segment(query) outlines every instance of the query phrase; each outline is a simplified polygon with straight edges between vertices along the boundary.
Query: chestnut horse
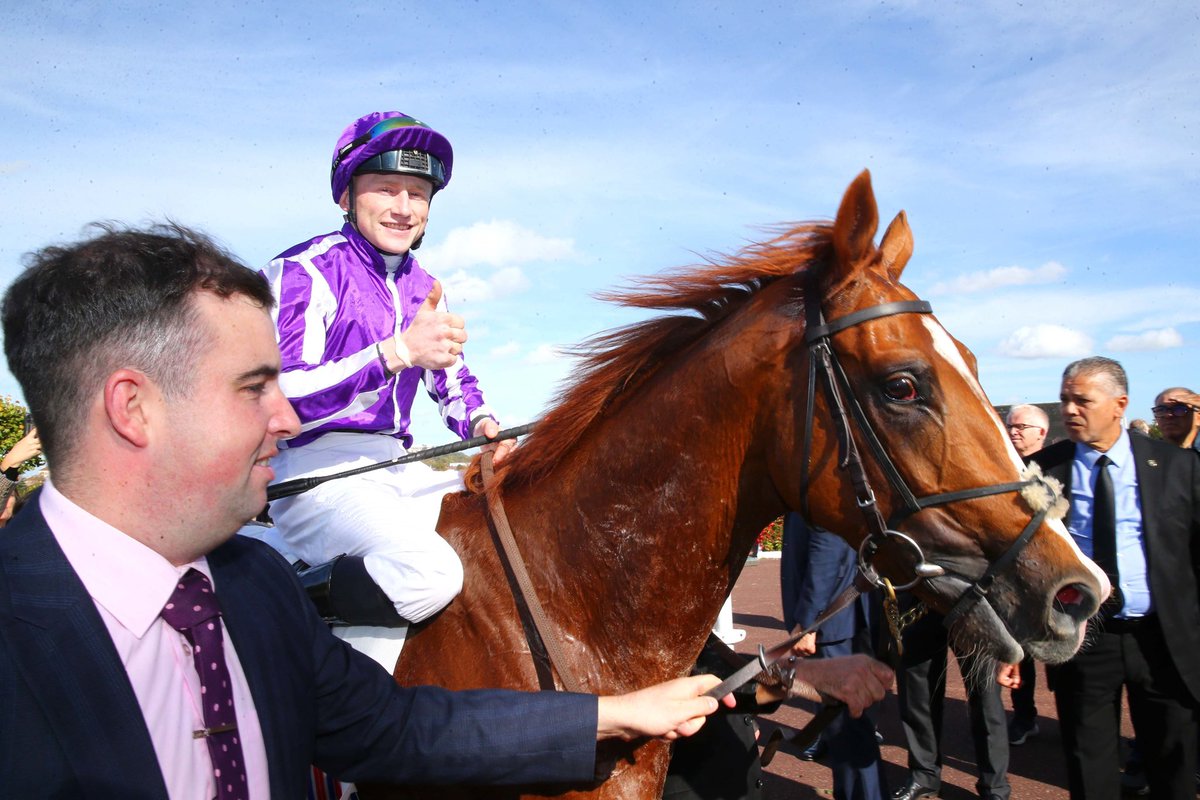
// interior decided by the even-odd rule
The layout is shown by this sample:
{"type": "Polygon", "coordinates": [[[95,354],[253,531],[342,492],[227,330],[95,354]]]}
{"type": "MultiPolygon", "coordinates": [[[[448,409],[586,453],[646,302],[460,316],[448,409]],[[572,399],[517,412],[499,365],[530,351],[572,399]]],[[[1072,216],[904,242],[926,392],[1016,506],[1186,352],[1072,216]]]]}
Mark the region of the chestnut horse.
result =
{"type": "MultiPolygon", "coordinates": [[[[808,417],[809,349],[805,334],[805,299],[816,300],[831,329],[848,314],[899,302],[904,305],[832,332],[830,341],[869,427],[913,496],[924,497],[1017,482],[1023,467],[976,378],[973,358],[897,280],[912,251],[912,235],[902,211],[875,247],[878,213],[867,171],[848,188],[834,222],[798,225],[727,260],[651,278],[645,287],[609,296],[627,305],[679,312],[602,335],[590,342],[581,375],[500,468],[488,491],[500,493],[526,566],[575,680],[587,691],[614,695],[688,673],[761,528],[783,512],[805,508],[810,520],[859,545],[866,534],[855,491],[839,466],[839,427],[823,390],[808,417]]],[[[394,675],[403,684],[538,689],[539,677],[489,521],[485,495],[465,492],[445,498],[438,530],[464,559],[466,578],[462,594],[434,620],[412,628],[394,675]]],[[[957,644],[1015,663],[1026,650],[1046,662],[1068,659],[1082,639],[1083,624],[1109,589],[1101,572],[1076,549],[1060,522],[1036,522],[1021,553],[995,575],[987,597],[958,614],[951,633],[957,644]]],[[[905,505],[861,428],[851,426],[883,519],[906,516],[898,525],[945,574],[918,582],[913,590],[932,608],[945,614],[1030,525],[1032,508],[1013,490],[952,500],[916,513],[894,514],[905,505]]],[[[603,752],[618,763],[611,778],[599,785],[499,791],[494,796],[658,798],[669,754],[666,743],[645,741],[617,744],[603,752]]],[[[439,788],[428,796],[458,796],[439,788]]]]}

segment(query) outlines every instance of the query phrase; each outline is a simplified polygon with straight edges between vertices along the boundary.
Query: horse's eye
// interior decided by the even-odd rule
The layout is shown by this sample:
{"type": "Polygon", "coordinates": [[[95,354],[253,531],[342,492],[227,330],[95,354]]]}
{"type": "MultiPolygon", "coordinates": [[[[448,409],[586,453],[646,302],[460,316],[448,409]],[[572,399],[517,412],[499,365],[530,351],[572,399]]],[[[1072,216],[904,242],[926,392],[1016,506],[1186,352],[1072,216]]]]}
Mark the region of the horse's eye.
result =
{"type": "Polygon", "coordinates": [[[914,380],[908,376],[895,376],[888,379],[884,385],[884,393],[890,400],[902,402],[910,402],[919,399],[919,394],[914,380]]]}

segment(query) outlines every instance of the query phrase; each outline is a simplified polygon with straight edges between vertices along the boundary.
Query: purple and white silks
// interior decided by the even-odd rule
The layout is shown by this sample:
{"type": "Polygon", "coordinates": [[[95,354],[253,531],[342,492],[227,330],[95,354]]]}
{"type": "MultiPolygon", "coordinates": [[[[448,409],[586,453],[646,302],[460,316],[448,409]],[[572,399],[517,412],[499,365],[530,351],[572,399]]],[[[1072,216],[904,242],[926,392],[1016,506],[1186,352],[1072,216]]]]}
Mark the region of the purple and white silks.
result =
{"type": "Polygon", "coordinates": [[[282,361],[280,385],[301,420],[301,434],[280,444],[281,448],[300,448],[326,433],[336,431],[394,435],[407,449],[414,439],[408,431],[413,401],[421,381],[438,406],[446,426],[463,440],[472,436],[471,421],[492,415],[462,357],[447,370],[407,369],[390,378],[378,359],[376,344],[407,327],[432,289],[433,279],[410,253],[385,259],[348,223],[339,231],[316,237],[281,253],[262,270],[277,300],[274,316],[282,361]]]}

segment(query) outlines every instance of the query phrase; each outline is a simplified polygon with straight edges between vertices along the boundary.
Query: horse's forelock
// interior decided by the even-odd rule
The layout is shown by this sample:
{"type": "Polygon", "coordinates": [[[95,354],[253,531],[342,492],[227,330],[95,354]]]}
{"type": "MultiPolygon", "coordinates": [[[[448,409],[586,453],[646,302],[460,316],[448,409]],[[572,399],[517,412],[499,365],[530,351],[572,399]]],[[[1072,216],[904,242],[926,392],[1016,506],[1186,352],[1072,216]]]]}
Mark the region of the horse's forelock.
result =
{"type": "Polygon", "coordinates": [[[750,244],[732,256],[709,258],[704,264],[672,270],[640,280],[627,288],[598,294],[599,299],[629,307],[664,310],[677,312],[601,333],[568,350],[579,361],[580,369],[560,393],[560,399],[541,419],[532,433],[502,466],[504,483],[530,483],[548,473],[583,437],[588,427],[604,415],[621,395],[628,393],[656,370],[666,358],[699,339],[752,298],[759,290],[779,279],[801,273],[826,257],[831,249],[832,225],[826,222],[774,227],[774,236],[765,242],[750,244]]]}

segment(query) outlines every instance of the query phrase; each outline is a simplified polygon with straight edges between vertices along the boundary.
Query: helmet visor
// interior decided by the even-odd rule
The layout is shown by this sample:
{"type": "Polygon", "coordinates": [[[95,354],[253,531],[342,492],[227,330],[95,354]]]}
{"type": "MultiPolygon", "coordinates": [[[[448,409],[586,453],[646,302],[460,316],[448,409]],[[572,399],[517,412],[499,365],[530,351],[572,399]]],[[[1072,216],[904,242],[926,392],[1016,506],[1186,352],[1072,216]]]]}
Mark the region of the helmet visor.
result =
{"type": "Polygon", "coordinates": [[[383,151],[366,160],[355,170],[355,174],[370,173],[394,173],[409,174],[425,178],[432,182],[435,190],[445,185],[445,171],[441,160],[426,152],[410,149],[383,151]]]}

